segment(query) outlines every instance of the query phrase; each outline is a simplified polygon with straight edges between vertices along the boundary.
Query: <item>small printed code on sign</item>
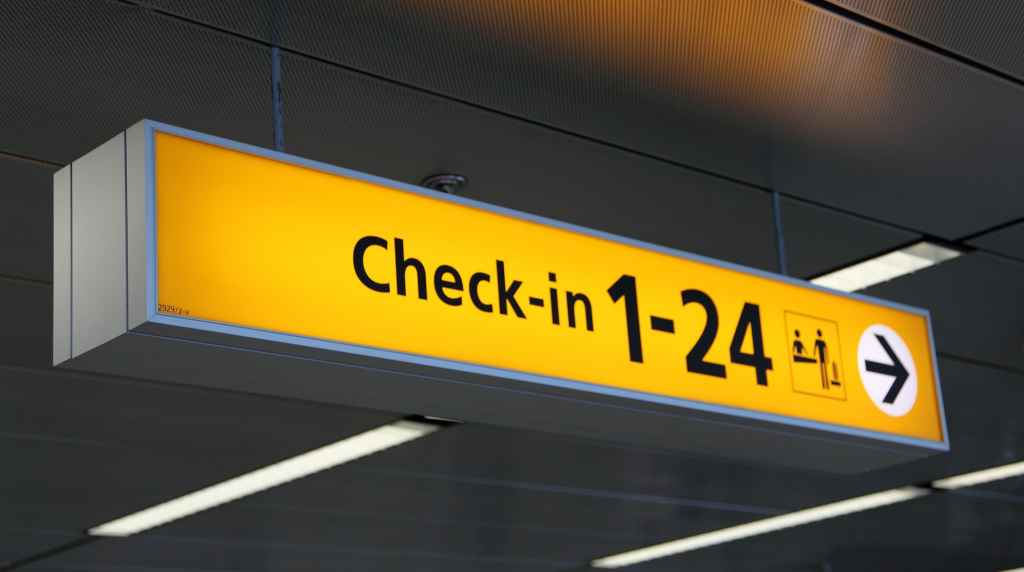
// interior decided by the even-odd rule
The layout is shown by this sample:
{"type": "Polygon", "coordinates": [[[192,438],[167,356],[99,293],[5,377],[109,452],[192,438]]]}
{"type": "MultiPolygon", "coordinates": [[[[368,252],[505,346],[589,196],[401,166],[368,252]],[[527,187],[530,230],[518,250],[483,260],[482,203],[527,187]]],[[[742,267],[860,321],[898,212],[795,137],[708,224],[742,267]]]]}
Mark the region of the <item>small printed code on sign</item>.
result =
{"type": "Polygon", "coordinates": [[[162,313],[178,315],[187,316],[189,315],[189,311],[183,308],[171,305],[163,304],[158,304],[158,311],[162,313]]]}

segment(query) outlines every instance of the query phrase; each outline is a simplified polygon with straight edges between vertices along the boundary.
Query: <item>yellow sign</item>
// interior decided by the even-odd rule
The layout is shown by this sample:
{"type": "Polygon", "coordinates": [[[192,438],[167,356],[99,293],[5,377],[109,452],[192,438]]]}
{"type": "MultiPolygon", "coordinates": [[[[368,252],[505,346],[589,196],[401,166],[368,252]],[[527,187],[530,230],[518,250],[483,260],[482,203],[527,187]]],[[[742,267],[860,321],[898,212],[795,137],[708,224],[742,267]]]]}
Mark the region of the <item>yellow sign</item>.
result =
{"type": "Polygon", "coordinates": [[[158,300],[162,313],[565,379],[936,442],[945,440],[928,321],[923,313],[843,295],[757,273],[620,242],[479,207],[460,200],[409,191],[157,131],[155,138],[158,300]]]}

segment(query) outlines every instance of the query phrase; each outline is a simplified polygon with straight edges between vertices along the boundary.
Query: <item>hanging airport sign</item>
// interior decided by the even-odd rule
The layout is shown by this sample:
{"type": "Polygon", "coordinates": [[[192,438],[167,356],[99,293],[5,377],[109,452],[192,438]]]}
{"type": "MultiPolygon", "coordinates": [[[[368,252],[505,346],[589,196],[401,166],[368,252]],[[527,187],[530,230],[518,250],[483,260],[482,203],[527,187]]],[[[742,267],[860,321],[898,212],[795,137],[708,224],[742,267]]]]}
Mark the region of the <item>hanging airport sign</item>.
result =
{"type": "MultiPolygon", "coordinates": [[[[491,206],[147,121],[123,134],[122,230],[125,255],[103,273],[80,266],[76,231],[109,234],[108,224],[79,220],[80,189],[104,195],[70,168],[68,289],[91,287],[75,274],[80,268],[99,284],[124,269],[125,319],[104,336],[92,331],[79,342],[70,318],[69,344],[55,340],[55,362],[88,362],[77,357],[122,336],[175,339],[178,360],[209,359],[210,367],[160,365],[176,379],[195,384],[220,374],[215,346],[250,352],[253,359],[295,363],[344,361],[350,377],[371,369],[392,372],[428,394],[435,379],[446,379],[442,395],[457,390],[452,381],[502,392],[523,392],[551,398],[530,414],[512,414],[547,425],[558,424],[537,411],[563,406],[571,419],[574,399],[620,409],[639,406],[712,424],[727,420],[759,427],[779,426],[804,438],[841,435],[863,447],[885,444],[909,459],[948,449],[928,312],[883,301],[835,292],[803,282],[491,206]]],[[[317,386],[345,403],[372,406],[375,399],[421,407],[420,413],[467,417],[467,413],[403,397],[397,385],[348,390],[345,372],[317,386]]],[[[104,368],[148,368],[136,358],[112,357],[108,349],[104,368]]],[[[71,291],[68,315],[77,315],[79,291],[71,291]]],[[[63,307],[55,297],[55,324],[63,307]]],[[[64,223],[59,202],[54,224],[64,223]]]]}

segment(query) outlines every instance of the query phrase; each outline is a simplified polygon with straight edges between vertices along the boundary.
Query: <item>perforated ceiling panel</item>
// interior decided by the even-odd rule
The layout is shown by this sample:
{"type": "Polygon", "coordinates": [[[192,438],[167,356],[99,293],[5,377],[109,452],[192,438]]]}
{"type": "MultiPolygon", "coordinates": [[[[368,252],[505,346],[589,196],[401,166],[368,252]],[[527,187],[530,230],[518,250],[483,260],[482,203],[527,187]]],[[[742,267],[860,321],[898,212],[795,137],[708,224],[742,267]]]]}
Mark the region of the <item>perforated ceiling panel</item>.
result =
{"type": "Polygon", "coordinates": [[[947,49],[1024,79],[1024,3],[1014,0],[833,0],[835,4],[848,8],[947,49]]]}
{"type": "Polygon", "coordinates": [[[0,246],[0,275],[16,276],[45,281],[52,279],[52,196],[53,174],[57,168],[0,156],[0,246]]]}
{"type": "Polygon", "coordinates": [[[4,40],[4,56],[0,58],[0,126],[0,150],[63,164],[73,161],[144,117],[259,145],[271,145],[269,58],[267,48],[188,25],[171,25],[151,12],[134,6],[107,2],[66,0],[21,0],[0,2],[0,35],[4,40]]]}
{"type": "MultiPolygon", "coordinates": [[[[1024,196],[1018,190],[1024,177],[1024,164],[1013,150],[1024,147],[1024,89],[914,47],[795,0],[731,0],[727,1],[542,3],[501,0],[486,2],[429,1],[341,2],[304,0],[280,3],[278,34],[285,48],[549,126],[767,187],[774,183],[787,193],[952,240],[1024,215],[1024,196]]],[[[272,14],[265,0],[258,9],[237,10],[238,4],[191,0],[146,0],[146,5],[269,42],[272,14]]]]}

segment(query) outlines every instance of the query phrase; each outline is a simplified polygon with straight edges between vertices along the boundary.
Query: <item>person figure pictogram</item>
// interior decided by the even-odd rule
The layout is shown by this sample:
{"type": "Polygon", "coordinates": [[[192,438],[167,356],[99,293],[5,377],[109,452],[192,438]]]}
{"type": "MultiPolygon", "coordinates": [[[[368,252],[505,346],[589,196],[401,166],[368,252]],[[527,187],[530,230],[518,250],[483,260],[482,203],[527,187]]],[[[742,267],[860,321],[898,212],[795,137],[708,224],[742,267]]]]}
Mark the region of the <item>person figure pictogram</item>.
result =
{"type": "Polygon", "coordinates": [[[800,338],[800,330],[794,330],[794,332],[796,339],[793,344],[793,361],[799,363],[814,363],[817,361],[807,355],[807,351],[800,338]]]}
{"type": "Polygon", "coordinates": [[[823,389],[830,389],[829,378],[829,367],[828,350],[826,342],[822,338],[822,333],[820,329],[817,332],[818,338],[815,342],[814,347],[814,354],[818,359],[822,385],[823,389]]]}

